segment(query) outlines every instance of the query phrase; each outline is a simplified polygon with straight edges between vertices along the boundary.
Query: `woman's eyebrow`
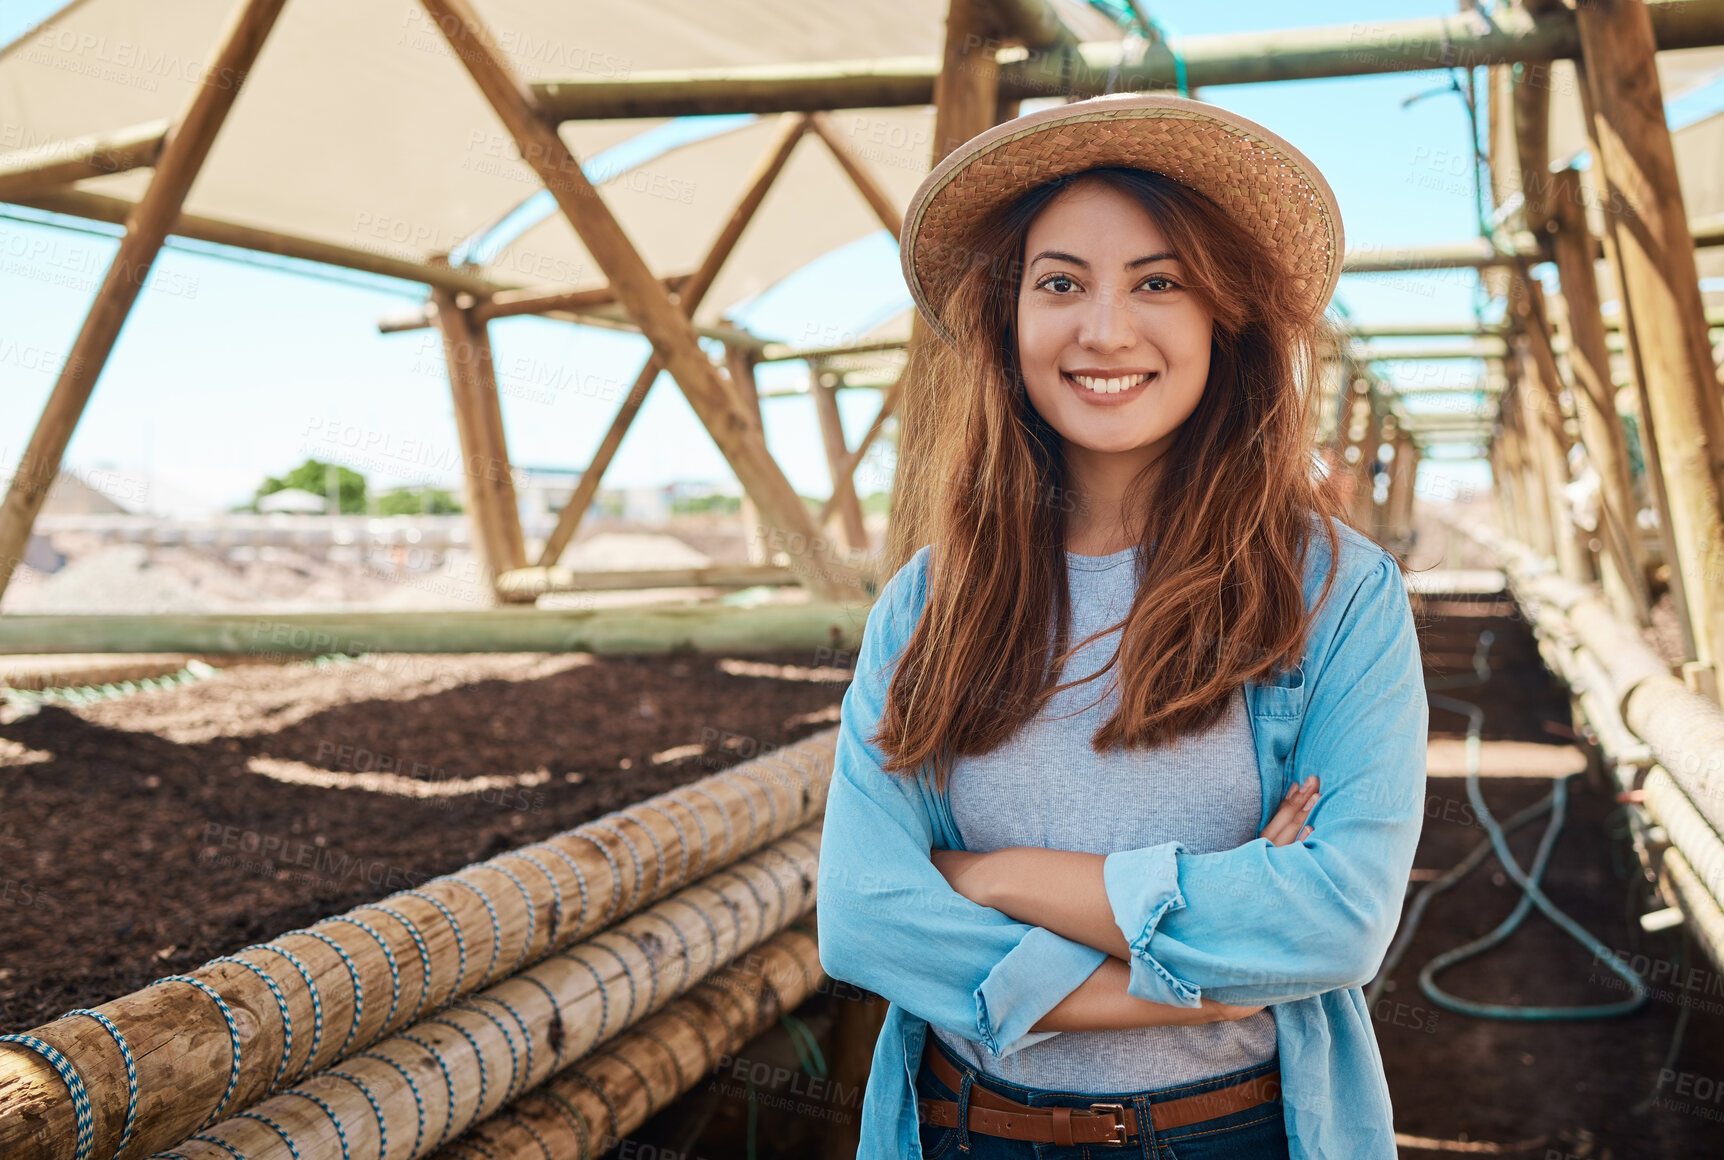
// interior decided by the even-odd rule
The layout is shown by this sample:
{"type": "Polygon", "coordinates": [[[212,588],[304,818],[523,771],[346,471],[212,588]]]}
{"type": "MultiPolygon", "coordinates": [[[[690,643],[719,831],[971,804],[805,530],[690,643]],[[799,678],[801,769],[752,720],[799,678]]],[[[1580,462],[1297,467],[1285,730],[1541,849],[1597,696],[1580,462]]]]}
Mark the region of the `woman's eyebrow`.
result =
{"type": "Polygon", "coordinates": [[[1127,268],[1133,268],[1161,261],[1172,260],[1178,260],[1176,254],[1171,251],[1162,251],[1139,258],[1127,263],[1127,268]]]}
{"type": "MultiPolygon", "coordinates": [[[[1072,254],[1062,251],[1046,250],[1036,255],[1031,261],[1031,265],[1044,260],[1062,261],[1088,270],[1090,263],[1072,254]]],[[[1177,255],[1170,251],[1161,251],[1127,262],[1126,268],[1131,269],[1163,260],[1177,260],[1177,255]]]]}

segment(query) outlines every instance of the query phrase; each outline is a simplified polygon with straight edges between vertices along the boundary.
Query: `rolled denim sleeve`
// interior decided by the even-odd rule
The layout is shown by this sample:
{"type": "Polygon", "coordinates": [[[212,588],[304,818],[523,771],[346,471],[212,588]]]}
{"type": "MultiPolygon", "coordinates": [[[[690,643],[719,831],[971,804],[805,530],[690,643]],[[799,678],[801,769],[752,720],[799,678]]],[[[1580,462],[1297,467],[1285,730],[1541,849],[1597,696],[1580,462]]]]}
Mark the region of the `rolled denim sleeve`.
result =
{"type": "Polygon", "coordinates": [[[926,548],[887,584],[868,617],[854,677],[842,703],[834,769],[825,812],[818,883],[820,959],[827,974],[871,990],[944,1030],[980,1043],[999,1058],[1058,1033],[1029,1029],[1092,974],[1107,957],[1105,953],[979,905],[953,890],[930,860],[935,832],[924,789],[916,780],[885,772],[882,754],[870,741],[882,714],[892,665],[920,613],[926,548]]]}
{"type": "MultiPolygon", "coordinates": [[[[1316,773],[1322,783],[1309,837],[1282,847],[1260,837],[1232,850],[1192,855],[1176,842],[1111,854],[1104,860],[1104,882],[1114,917],[1131,951],[1129,993],[1156,1002],[1195,1007],[1201,997],[1242,1005],[1286,1002],[1368,982],[1382,961],[1397,926],[1423,818],[1428,711],[1416,631],[1404,582],[1393,559],[1382,552],[1339,613],[1317,667],[1289,771],[1289,783],[1316,773]]],[[[1319,638],[1325,620],[1320,615],[1312,631],[1319,638]]]]}

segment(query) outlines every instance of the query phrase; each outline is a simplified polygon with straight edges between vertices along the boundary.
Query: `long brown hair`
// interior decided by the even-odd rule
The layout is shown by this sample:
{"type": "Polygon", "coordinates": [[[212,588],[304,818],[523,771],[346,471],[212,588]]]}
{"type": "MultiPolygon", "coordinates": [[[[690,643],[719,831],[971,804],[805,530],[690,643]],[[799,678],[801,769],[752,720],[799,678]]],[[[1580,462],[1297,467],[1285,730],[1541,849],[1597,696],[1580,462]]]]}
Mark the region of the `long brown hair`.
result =
{"type": "MultiPolygon", "coordinates": [[[[1030,403],[1018,361],[1016,319],[1025,237],[1036,214],[1075,180],[1098,180],[1139,200],[1180,257],[1187,285],[1214,317],[1209,376],[1200,399],[1163,456],[1133,480],[1127,511],[1142,511],[1136,594],[1113,658],[1088,681],[1118,668],[1119,707],[1091,738],[1094,750],[1153,747],[1216,724],[1241,682],[1292,669],[1302,652],[1309,618],[1302,594],[1302,554],[1319,523],[1335,560],[1340,544],[1330,517],[1343,513],[1313,474],[1316,356],[1326,325],[1300,308],[1280,259],[1243,234],[1212,201],[1167,177],[1135,169],[1105,167],[1035,187],[974,229],[957,256],[965,270],[940,310],[957,343],[924,342],[906,372],[938,388],[928,481],[939,496],[909,543],[932,544],[926,607],[900,659],[875,738],[892,772],[911,774],[931,760],[935,785],[944,785],[954,757],[985,754],[1006,741],[1057,692],[1084,682],[1055,683],[1069,657],[1101,632],[1072,646],[1064,519],[1082,498],[1071,491],[1060,437],[1030,403]]],[[[1331,569],[1317,601],[1326,599],[1335,575],[1331,569]]]]}

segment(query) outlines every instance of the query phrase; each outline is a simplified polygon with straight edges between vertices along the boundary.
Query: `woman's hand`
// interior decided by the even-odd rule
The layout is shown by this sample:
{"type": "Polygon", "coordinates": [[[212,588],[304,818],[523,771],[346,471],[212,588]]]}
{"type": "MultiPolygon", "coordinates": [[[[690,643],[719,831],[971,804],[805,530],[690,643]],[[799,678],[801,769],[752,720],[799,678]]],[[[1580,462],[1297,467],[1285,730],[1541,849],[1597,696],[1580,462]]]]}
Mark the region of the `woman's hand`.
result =
{"type": "Polygon", "coordinates": [[[1275,846],[1285,846],[1304,839],[1314,829],[1309,824],[1300,829],[1319,797],[1319,780],[1316,775],[1312,775],[1303,782],[1292,787],[1282,801],[1277,811],[1258,836],[1270,840],[1275,846]]]}

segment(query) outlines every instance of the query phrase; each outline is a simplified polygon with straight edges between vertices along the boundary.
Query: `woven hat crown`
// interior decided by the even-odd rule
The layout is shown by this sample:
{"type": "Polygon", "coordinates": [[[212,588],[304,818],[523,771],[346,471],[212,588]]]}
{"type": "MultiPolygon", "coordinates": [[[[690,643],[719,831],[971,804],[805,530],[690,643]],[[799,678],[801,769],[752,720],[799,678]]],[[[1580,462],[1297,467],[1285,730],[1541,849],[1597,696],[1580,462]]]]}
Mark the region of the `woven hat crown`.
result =
{"type": "Polygon", "coordinates": [[[1084,100],[1035,112],[989,129],[956,149],[934,168],[912,198],[905,220],[901,250],[903,272],[919,310],[944,341],[954,341],[939,312],[968,263],[967,241],[975,226],[1036,186],[1093,168],[1124,167],[1157,172],[1209,198],[1246,232],[1279,258],[1312,319],[1322,314],[1339,278],[1344,235],[1338,205],[1328,183],[1305,155],[1262,126],[1208,103],[1166,95],[1123,94],[1084,100]]]}

